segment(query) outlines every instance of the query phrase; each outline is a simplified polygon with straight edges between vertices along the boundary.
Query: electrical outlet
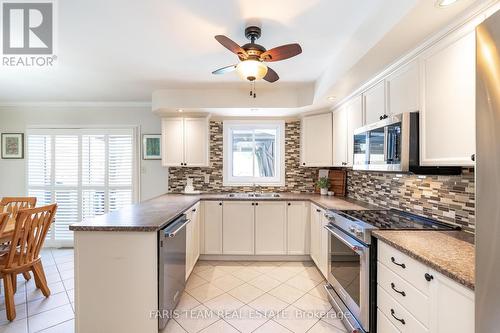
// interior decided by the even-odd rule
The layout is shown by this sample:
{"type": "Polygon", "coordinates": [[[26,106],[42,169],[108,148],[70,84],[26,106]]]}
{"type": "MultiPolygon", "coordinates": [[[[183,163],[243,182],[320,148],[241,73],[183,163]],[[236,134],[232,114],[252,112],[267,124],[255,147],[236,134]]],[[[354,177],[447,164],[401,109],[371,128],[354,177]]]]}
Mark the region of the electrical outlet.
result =
{"type": "Polygon", "coordinates": [[[209,174],[205,174],[204,177],[204,182],[205,184],[209,184],[210,182],[210,176],[209,174]]]}

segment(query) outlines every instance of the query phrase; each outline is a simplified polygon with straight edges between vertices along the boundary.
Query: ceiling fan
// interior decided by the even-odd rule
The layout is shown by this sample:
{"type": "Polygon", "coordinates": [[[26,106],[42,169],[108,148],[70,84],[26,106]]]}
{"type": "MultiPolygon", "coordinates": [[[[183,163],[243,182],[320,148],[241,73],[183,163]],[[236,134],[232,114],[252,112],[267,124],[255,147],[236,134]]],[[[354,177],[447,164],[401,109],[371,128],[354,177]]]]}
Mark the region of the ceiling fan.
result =
{"type": "Polygon", "coordinates": [[[250,26],[245,29],[245,35],[251,42],[240,46],[225,35],[216,35],[215,39],[226,48],[237,55],[240,61],[238,64],[227,66],[213,71],[212,74],[224,74],[236,70],[243,79],[252,82],[261,79],[272,83],[279,79],[278,74],[272,69],[265,64],[265,62],[272,62],[287,59],[296,56],[303,51],[298,43],[284,45],[267,50],[262,46],[255,43],[256,39],[260,38],[261,34],[261,28],[254,26],[250,26]]]}

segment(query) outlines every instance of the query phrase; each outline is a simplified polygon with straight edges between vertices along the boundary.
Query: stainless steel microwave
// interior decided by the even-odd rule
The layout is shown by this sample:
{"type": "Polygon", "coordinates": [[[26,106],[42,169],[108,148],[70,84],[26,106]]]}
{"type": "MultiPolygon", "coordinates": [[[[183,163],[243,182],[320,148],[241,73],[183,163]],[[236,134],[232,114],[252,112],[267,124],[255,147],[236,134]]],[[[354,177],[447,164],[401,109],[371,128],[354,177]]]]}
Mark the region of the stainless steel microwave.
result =
{"type": "Polygon", "coordinates": [[[404,172],[409,171],[410,161],[410,149],[419,147],[410,147],[411,144],[418,144],[418,133],[412,133],[412,122],[417,122],[416,129],[418,132],[418,111],[411,113],[404,113],[388,117],[380,121],[360,128],[354,131],[354,146],[353,169],[358,170],[385,171],[404,172]],[[417,140],[411,138],[412,134],[417,136],[417,140]]]}
{"type": "Polygon", "coordinates": [[[420,166],[419,155],[419,112],[409,112],[391,116],[372,124],[359,128],[354,131],[354,144],[353,169],[358,170],[396,172],[412,172],[416,174],[461,174],[461,167],[424,167],[420,166]]]}

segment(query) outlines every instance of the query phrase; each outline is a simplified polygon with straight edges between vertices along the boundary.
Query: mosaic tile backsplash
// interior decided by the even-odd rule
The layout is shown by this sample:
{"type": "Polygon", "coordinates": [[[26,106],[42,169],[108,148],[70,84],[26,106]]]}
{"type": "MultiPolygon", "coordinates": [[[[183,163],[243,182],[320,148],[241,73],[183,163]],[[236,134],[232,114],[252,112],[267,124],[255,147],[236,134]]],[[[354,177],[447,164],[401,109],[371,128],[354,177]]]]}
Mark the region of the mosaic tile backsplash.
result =
{"type": "MultiPolygon", "coordinates": [[[[474,173],[473,169],[464,168],[461,175],[455,176],[419,176],[407,174],[398,175],[391,173],[365,172],[349,170],[347,180],[347,195],[352,198],[384,207],[395,208],[447,222],[455,223],[461,225],[465,230],[473,232],[475,227],[475,194],[474,173]]],[[[210,168],[184,168],[170,167],[169,172],[169,192],[182,192],[186,183],[186,178],[193,178],[193,184],[196,190],[211,192],[226,192],[251,191],[251,187],[224,187],[222,182],[223,156],[223,129],[221,121],[210,121],[210,168]],[[210,179],[209,185],[204,183],[205,175],[209,175],[210,179]]],[[[300,121],[286,122],[285,133],[285,162],[286,182],[284,187],[263,187],[262,191],[275,192],[313,192],[318,168],[305,168],[300,166],[300,121]]]]}
{"type": "MultiPolygon", "coordinates": [[[[186,178],[193,178],[193,184],[196,190],[218,192],[228,192],[251,191],[251,187],[227,187],[223,186],[223,128],[222,121],[210,121],[210,167],[206,168],[191,168],[169,167],[169,192],[182,192],[186,184],[186,178]],[[205,175],[209,175],[210,179],[209,185],[204,183],[205,175]]],[[[285,129],[285,186],[281,187],[262,187],[262,191],[273,192],[281,192],[286,191],[298,193],[313,192],[318,168],[310,168],[300,167],[300,121],[286,122],[285,129]]]]}
{"type": "Polygon", "coordinates": [[[349,170],[347,184],[349,197],[384,207],[395,208],[442,221],[459,224],[464,230],[473,232],[475,228],[475,192],[474,169],[463,168],[461,175],[453,176],[420,176],[407,174],[375,173],[349,170]]]}

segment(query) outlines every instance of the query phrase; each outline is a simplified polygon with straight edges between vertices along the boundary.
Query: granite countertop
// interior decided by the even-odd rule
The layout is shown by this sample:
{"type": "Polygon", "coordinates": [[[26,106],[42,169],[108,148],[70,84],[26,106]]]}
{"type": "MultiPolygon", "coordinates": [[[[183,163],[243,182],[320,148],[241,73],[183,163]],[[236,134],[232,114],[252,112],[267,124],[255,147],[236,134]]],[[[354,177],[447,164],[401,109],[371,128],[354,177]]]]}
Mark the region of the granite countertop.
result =
{"type": "Polygon", "coordinates": [[[446,276],[467,287],[474,290],[475,286],[475,250],[473,242],[474,237],[466,232],[460,231],[402,231],[378,230],[371,233],[378,239],[392,246],[413,258],[425,264],[446,276]]]}
{"type": "Polygon", "coordinates": [[[324,196],[317,194],[311,194],[287,193],[279,193],[281,197],[251,198],[228,197],[228,193],[218,193],[194,195],[174,194],[167,194],[130,206],[121,209],[86,221],[71,225],[69,230],[78,231],[132,231],[155,232],[163,228],[183,213],[193,205],[202,200],[227,200],[270,201],[309,201],[325,209],[359,210],[360,209],[376,209],[378,207],[348,198],[344,198],[324,196]]]}

